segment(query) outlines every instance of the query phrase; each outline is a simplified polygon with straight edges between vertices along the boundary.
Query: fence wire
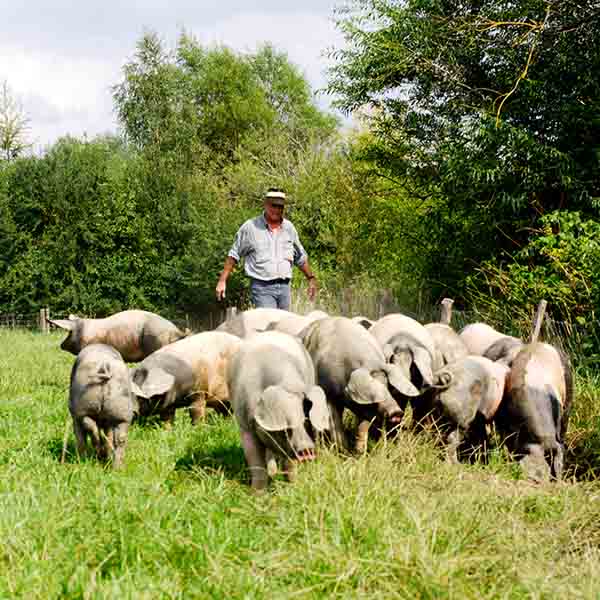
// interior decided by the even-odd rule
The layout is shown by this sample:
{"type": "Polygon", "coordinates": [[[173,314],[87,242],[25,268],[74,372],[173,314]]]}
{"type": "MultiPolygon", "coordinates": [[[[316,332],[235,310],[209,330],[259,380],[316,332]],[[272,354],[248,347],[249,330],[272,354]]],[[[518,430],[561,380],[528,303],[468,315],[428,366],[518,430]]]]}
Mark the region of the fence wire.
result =
{"type": "MultiPolygon", "coordinates": [[[[361,315],[375,321],[386,314],[398,312],[411,317],[423,323],[440,321],[440,305],[422,305],[416,309],[403,306],[396,301],[389,290],[363,290],[351,288],[341,288],[336,290],[322,290],[316,302],[310,302],[303,290],[296,291],[293,297],[292,310],[300,314],[304,314],[317,309],[332,314],[347,316],[361,315]]],[[[600,360],[600,320],[581,324],[564,321],[556,321],[546,316],[542,328],[541,339],[562,349],[580,365],[597,367],[600,360]]],[[[467,324],[483,321],[508,335],[514,335],[524,340],[530,337],[532,319],[521,317],[509,319],[507,314],[492,318],[476,310],[452,310],[452,327],[459,332],[467,324]]],[[[218,308],[203,313],[191,314],[162,315],[176,324],[179,328],[197,332],[215,329],[226,319],[226,309],[218,308]]],[[[39,311],[34,313],[0,313],[0,329],[16,329],[39,330],[41,326],[39,311]]],[[[67,319],[69,314],[54,314],[49,310],[50,317],[54,319],[67,319]]]]}

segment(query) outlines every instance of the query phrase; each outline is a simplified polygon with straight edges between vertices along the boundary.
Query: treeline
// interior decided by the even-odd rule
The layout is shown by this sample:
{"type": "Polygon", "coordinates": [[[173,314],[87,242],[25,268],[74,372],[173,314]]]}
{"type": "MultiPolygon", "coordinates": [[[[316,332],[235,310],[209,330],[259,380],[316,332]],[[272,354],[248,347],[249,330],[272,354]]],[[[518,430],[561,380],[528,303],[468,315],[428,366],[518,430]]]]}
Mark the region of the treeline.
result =
{"type": "Polygon", "coordinates": [[[378,170],[421,199],[423,219],[417,234],[427,244],[422,272],[436,297],[443,289],[479,308],[508,319],[546,297],[556,319],[596,322],[600,293],[599,209],[600,205],[600,80],[596,75],[600,66],[600,11],[592,2],[531,0],[513,3],[490,0],[454,3],[436,1],[359,0],[339,15],[339,24],[346,37],[347,47],[337,52],[329,89],[340,97],[340,106],[349,111],[369,107],[368,124],[373,137],[362,153],[378,170]]]}
{"type": "MultiPolygon", "coordinates": [[[[592,6],[529,0],[515,5],[490,1],[457,4],[426,1],[359,0],[337,16],[347,45],[336,53],[329,87],[342,109],[355,115],[360,130],[348,134],[337,119],[320,109],[305,78],[284,54],[267,45],[252,54],[240,54],[223,47],[206,48],[184,33],[173,51],[166,49],[156,34],[144,35],[113,93],[122,130],[118,136],[90,140],[61,139],[39,157],[23,157],[0,164],[0,310],[27,311],[49,303],[57,310],[99,315],[132,306],[170,313],[210,310],[216,278],[237,226],[260,208],[262,190],[273,185],[284,187],[294,201],[290,211],[324,286],[389,287],[404,306],[437,301],[445,294],[498,320],[526,313],[543,297],[549,301],[553,318],[594,324],[600,297],[600,168],[600,88],[599,19],[592,6]]],[[[229,301],[237,303],[245,292],[239,271],[232,282],[229,301]]]]}
{"type": "MultiPolygon", "coordinates": [[[[169,313],[208,310],[213,301],[215,281],[240,222],[261,210],[263,190],[275,184],[286,189],[295,203],[290,211],[319,269],[350,276],[364,267],[346,246],[349,237],[339,230],[353,226],[357,214],[345,213],[343,207],[362,202],[368,183],[359,179],[338,135],[338,120],[318,109],[307,81],[285,55],[266,45],[252,55],[237,54],[226,48],[204,48],[189,36],[183,34],[174,52],[167,52],[156,34],[147,34],[140,40],[135,57],[124,68],[124,78],[114,89],[115,106],[123,126],[122,135],[91,140],[61,139],[39,157],[26,157],[3,163],[0,172],[0,311],[30,311],[48,303],[58,312],[76,311],[100,315],[132,306],[169,313]]],[[[231,302],[239,301],[243,280],[239,273],[230,287],[231,302]]]]}

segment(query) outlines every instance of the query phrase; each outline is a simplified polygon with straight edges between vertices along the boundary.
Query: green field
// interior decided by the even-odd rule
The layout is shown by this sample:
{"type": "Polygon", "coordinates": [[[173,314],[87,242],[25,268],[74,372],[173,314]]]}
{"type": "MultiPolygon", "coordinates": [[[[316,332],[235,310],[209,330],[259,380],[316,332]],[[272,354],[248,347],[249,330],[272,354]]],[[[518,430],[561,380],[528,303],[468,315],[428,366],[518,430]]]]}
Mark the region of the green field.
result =
{"type": "Polygon", "coordinates": [[[599,464],[597,387],[592,380],[579,377],[577,403],[569,440],[568,482],[536,485],[519,479],[519,470],[496,451],[489,465],[448,465],[441,460],[441,451],[426,437],[403,433],[395,443],[382,441],[365,457],[343,457],[324,452],[314,464],[303,465],[293,486],[278,480],[264,497],[251,494],[235,422],[211,414],[206,423],[193,429],[183,411],[171,431],[151,424],[131,427],[124,469],[116,473],[92,459],[77,460],[71,432],[67,464],[59,464],[66,418],[68,378],[73,357],[59,350],[60,336],[0,331],[0,598],[600,598],[600,485],[593,478],[599,464]]]}

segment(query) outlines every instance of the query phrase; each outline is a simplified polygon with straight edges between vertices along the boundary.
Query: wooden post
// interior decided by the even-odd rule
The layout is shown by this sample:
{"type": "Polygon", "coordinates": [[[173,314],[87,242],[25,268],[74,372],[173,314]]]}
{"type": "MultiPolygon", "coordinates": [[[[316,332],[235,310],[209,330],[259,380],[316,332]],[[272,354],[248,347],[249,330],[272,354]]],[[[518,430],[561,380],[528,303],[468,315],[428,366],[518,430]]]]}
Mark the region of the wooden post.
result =
{"type": "Polygon", "coordinates": [[[45,307],[45,318],[44,322],[45,326],[45,331],[46,333],[50,333],[50,325],[49,320],[50,316],[49,307],[45,307]]]}
{"type": "Polygon", "coordinates": [[[454,301],[450,298],[444,298],[441,302],[440,323],[450,325],[452,317],[452,308],[454,301]]]}
{"type": "Polygon", "coordinates": [[[536,313],[534,317],[533,326],[530,343],[534,343],[537,342],[539,336],[547,305],[547,300],[541,300],[538,306],[536,313]]]}
{"type": "Polygon", "coordinates": [[[39,312],[39,323],[38,321],[39,328],[42,333],[45,332],[45,308],[41,308],[39,312]]]}

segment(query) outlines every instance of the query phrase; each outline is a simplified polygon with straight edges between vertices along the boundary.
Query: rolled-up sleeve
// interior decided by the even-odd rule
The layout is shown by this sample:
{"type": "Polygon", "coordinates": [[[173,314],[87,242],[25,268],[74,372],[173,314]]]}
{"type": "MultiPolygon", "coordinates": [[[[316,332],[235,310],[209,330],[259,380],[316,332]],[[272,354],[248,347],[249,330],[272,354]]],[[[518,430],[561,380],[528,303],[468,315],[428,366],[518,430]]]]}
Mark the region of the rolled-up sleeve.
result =
{"type": "Polygon", "coordinates": [[[228,254],[228,256],[239,262],[242,257],[246,255],[248,251],[247,236],[245,224],[239,228],[236,234],[233,244],[228,254]]]}
{"type": "Polygon", "coordinates": [[[301,267],[306,261],[308,257],[306,252],[299,239],[299,236],[294,226],[293,229],[293,234],[292,238],[294,250],[294,263],[297,267],[301,267]]]}

